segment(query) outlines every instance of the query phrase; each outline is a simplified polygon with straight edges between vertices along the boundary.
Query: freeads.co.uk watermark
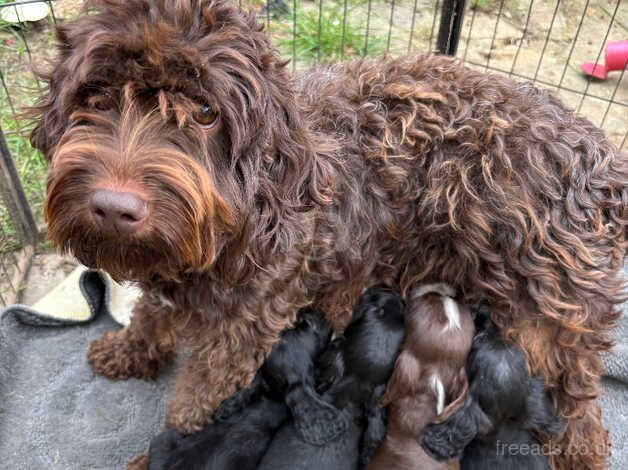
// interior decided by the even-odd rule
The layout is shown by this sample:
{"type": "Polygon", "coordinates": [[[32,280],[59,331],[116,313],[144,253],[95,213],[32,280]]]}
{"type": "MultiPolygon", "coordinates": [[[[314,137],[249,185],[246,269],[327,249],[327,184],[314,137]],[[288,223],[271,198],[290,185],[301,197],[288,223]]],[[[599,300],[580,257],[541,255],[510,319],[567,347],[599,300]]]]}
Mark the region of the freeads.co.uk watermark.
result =
{"type": "MultiPolygon", "coordinates": [[[[550,442],[546,443],[524,444],[508,444],[498,440],[496,444],[496,455],[501,456],[540,456],[563,455],[610,455],[611,449],[611,445],[582,443],[565,446],[550,442]]],[[[617,445],[613,445],[613,450],[618,451],[617,445]]]]}

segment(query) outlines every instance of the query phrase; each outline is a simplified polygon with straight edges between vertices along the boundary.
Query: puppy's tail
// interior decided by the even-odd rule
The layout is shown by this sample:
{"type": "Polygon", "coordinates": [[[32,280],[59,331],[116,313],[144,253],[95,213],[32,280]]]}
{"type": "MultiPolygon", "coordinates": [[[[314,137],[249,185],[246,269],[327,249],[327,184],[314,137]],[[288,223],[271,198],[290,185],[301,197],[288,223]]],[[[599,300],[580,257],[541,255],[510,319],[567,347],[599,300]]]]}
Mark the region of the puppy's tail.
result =
{"type": "Polygon", "coordinates": [[[443,332],[454,332],[461,329],[460,310],[458,304],[454,299],[456,295],[456,290],[450,285],[442,283],[435,283],[431,284],[425,284],[417,287],[413,290],[412,295],[415,298],[419,298],[429,294],[436,294],[442,297],[443,310],[447,318],[447,323],[444,328],[443,332]]]}
{"type": "Polygon", "coordinates": [[[431,293],[440,295],[444,297],[452,297],[452,298],[456,296],[456,290],[451,286],[447,284],[443,283],[433,283],[429,284],[424,284],[415,288],[412,293],[414,297],[421,297],[431,293]]]}

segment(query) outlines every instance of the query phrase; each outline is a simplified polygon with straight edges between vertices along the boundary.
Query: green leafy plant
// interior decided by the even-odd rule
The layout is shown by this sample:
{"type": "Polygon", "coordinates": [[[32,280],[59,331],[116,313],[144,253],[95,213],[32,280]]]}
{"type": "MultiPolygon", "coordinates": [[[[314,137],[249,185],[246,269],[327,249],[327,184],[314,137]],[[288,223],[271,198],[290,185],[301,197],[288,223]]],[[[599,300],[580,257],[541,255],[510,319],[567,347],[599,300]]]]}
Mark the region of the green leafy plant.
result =
{"type": "MultiPolygon", "coordinates": [[[[282,52],[288,56],[292,56],[293,50],[297,60],[309,63],[316,61],[320,57],[320,61],[330,61],[359,56],[364,54],[366,26],[352,17],[355,5],[346,8],[343,2],[328,2],[323,7],[322,12],[317,8],[304,8],[297,3],[296,16],[294,26],[291,14],[280,30],[281,34],[278,44],[282,52]]],[[[381,38],[370,35],[368,39],[368,54],[381,54],[384,49],[384,42],[381,38]]]]}

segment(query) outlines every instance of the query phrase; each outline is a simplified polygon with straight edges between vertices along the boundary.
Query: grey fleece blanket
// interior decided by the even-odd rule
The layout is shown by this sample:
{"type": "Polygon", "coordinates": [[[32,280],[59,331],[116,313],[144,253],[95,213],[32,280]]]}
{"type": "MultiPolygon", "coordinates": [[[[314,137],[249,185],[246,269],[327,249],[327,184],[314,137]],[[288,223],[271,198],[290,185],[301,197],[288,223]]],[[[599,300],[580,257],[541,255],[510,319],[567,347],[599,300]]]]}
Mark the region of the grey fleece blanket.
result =
{"type": "Polygon", "coordinates": [[[146,449],[151,437],[159,431],[163,421],[167,391],[173,372],[167,369],[155,383],[132,379],[115,383],[95,374],[90,369],[85,358],[88,342],[98,337],[105,331],[120,327],[111,318],[103,301],[106,297],[105,286],[96,274],[82,279],[82,291],[90,300],[93,318],[89,323],[60,322],[55,319],[38,318],[35,313],[20,306],[9,308],[0,319],[0,468],[15,470],[102,470],[122,469],[127,460],[146,449]]]}
{"type": "MultiPolygon", "coordinates": [[[[604,393],[599,399],[603,415],[603,420],[610,432],[612,445],[611,463],[610,470],[621,470],[628,469],[628,302],[623,307],[623,315],[618,326],[613,332],[612,336],[616,344],[611,353],[605,357],[606,374],[602,382],[604,389],[604,393]]],[[[627,274],[628,279],[628,268],[626,268],[627,274]]]]}
{"type": "MultiPolygon", "coordinates": [[[[108,329],[119,328],[109,316],[104,301],[106,297],[105,286],[100,284],[97,276],[83,278],[82,291],[89,299],[94,318],[90,323],[60,325],[58,321],[46,322],[29,311],[19,307],[8,309],[0,319],[0,468],[16,470],[78,470],[121,469],[129,458],[145,450],[151,437],[160,430],[165,408],[165,400],[173,372],[169,369],[154,383],[132,379],[121,382],[111,382],[92,373],[84,357],[88,342],[108,329]]],[[[624,306],[624,314],[620,326],[614,333],[617,344],[613,354],[606,357],[607,375],[604,380],[606,394],[600,398],[606,424],[610,428],[613,444],[611,469],[628,470],[628,306],[624,306]]]]}

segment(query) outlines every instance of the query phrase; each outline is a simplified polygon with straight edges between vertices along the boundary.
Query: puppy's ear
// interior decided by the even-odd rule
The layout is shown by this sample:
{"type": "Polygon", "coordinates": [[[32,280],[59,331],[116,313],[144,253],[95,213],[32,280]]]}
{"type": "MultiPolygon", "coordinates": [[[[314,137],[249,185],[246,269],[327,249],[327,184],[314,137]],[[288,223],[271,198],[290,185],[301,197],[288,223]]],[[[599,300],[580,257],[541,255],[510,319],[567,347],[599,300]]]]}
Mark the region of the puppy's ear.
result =
{"type": "Polygon", "coordinates": [[[543,381],[538,378],[532,378],[530,384],[530,392],[526,400],[527,416],[524,426],[528,430],[548,436],[558,435],[562,430],[563,424],[557,416],[556,412],[547,395],[543,381]]]}
{"type": "Polygon", "coordinates": [[[404,396],[413,394],[420,377],[421,369],[419,361],[413,356],[409,350],[402,350],[397,359],[393,372],[388,382],[386,392],[381,402],[385,405],[397,400],[404,396]]]}
{"type": "Polygon", "coordinates": [[[148,466],[148,470],[167,470],[169,468],[169,460],[173,452],[175,452],[181,445],[184,439],[183,436],[173,429],[168,429],[155,436],[150,442],[148,454],[149,461],[148,466]]]}
{"type": "Polygon", "coordinates": [[[347,418],[335,407],[331,404],[323,400],[312,387],[305,386],[295,388],[286,394],[286,403],[291,411],[296,430],[302,440],[308,443],[319,446],[325,445],[341,436],[347,429],[349,424],[347,418]]]}
{"type": "Polygon", "coordinates": [[[339,382],[345,373],[345,366],[343,352],[342,350],[346,341],[345,337],[339,337],[334,339],[325,351],[319,357],[316,361],[317,389],[320,392],[328,390],[330,387],[339,382]]]}
{"type": "Polygon", "coordinates": [[[389,314],[398,312],[403,314],[405,306],[403,301],[400,296],[395,295],[391,295],[387,296],[384,303],[383,308],[385,312],[389,314]]]}
{"type": "Polygon", "coordinates": [[[366,426],[362,437],[362,441],[360,451],[360,468],[365,468],[384,438],[386,433],[386,421],[387,417],[385,408],[379,405],[381,398],[385,392],[385,385],[379,385],[374,390],[366,406],[366,426]]]}
{"type": "Polygon", "coordinates": [[[217,422],[225,421],[232,416],[240,412],[250,404],[255,399],[260,396],[263,391],[263,382],[260,371],[258,371],[249,387],[238,390],[232,395],[222,402],[214,413],[213,420],[217,422]]]}
{"type": "Polygon", "coordinates": [[[493,422],[491,420],[483,411],[475,400],[472,400],[469,409],[469,413],[473,420],[475,424],[476,431],[476,435],[480,436],[484,436],[490,433],[494,428],[493,422]]]}

